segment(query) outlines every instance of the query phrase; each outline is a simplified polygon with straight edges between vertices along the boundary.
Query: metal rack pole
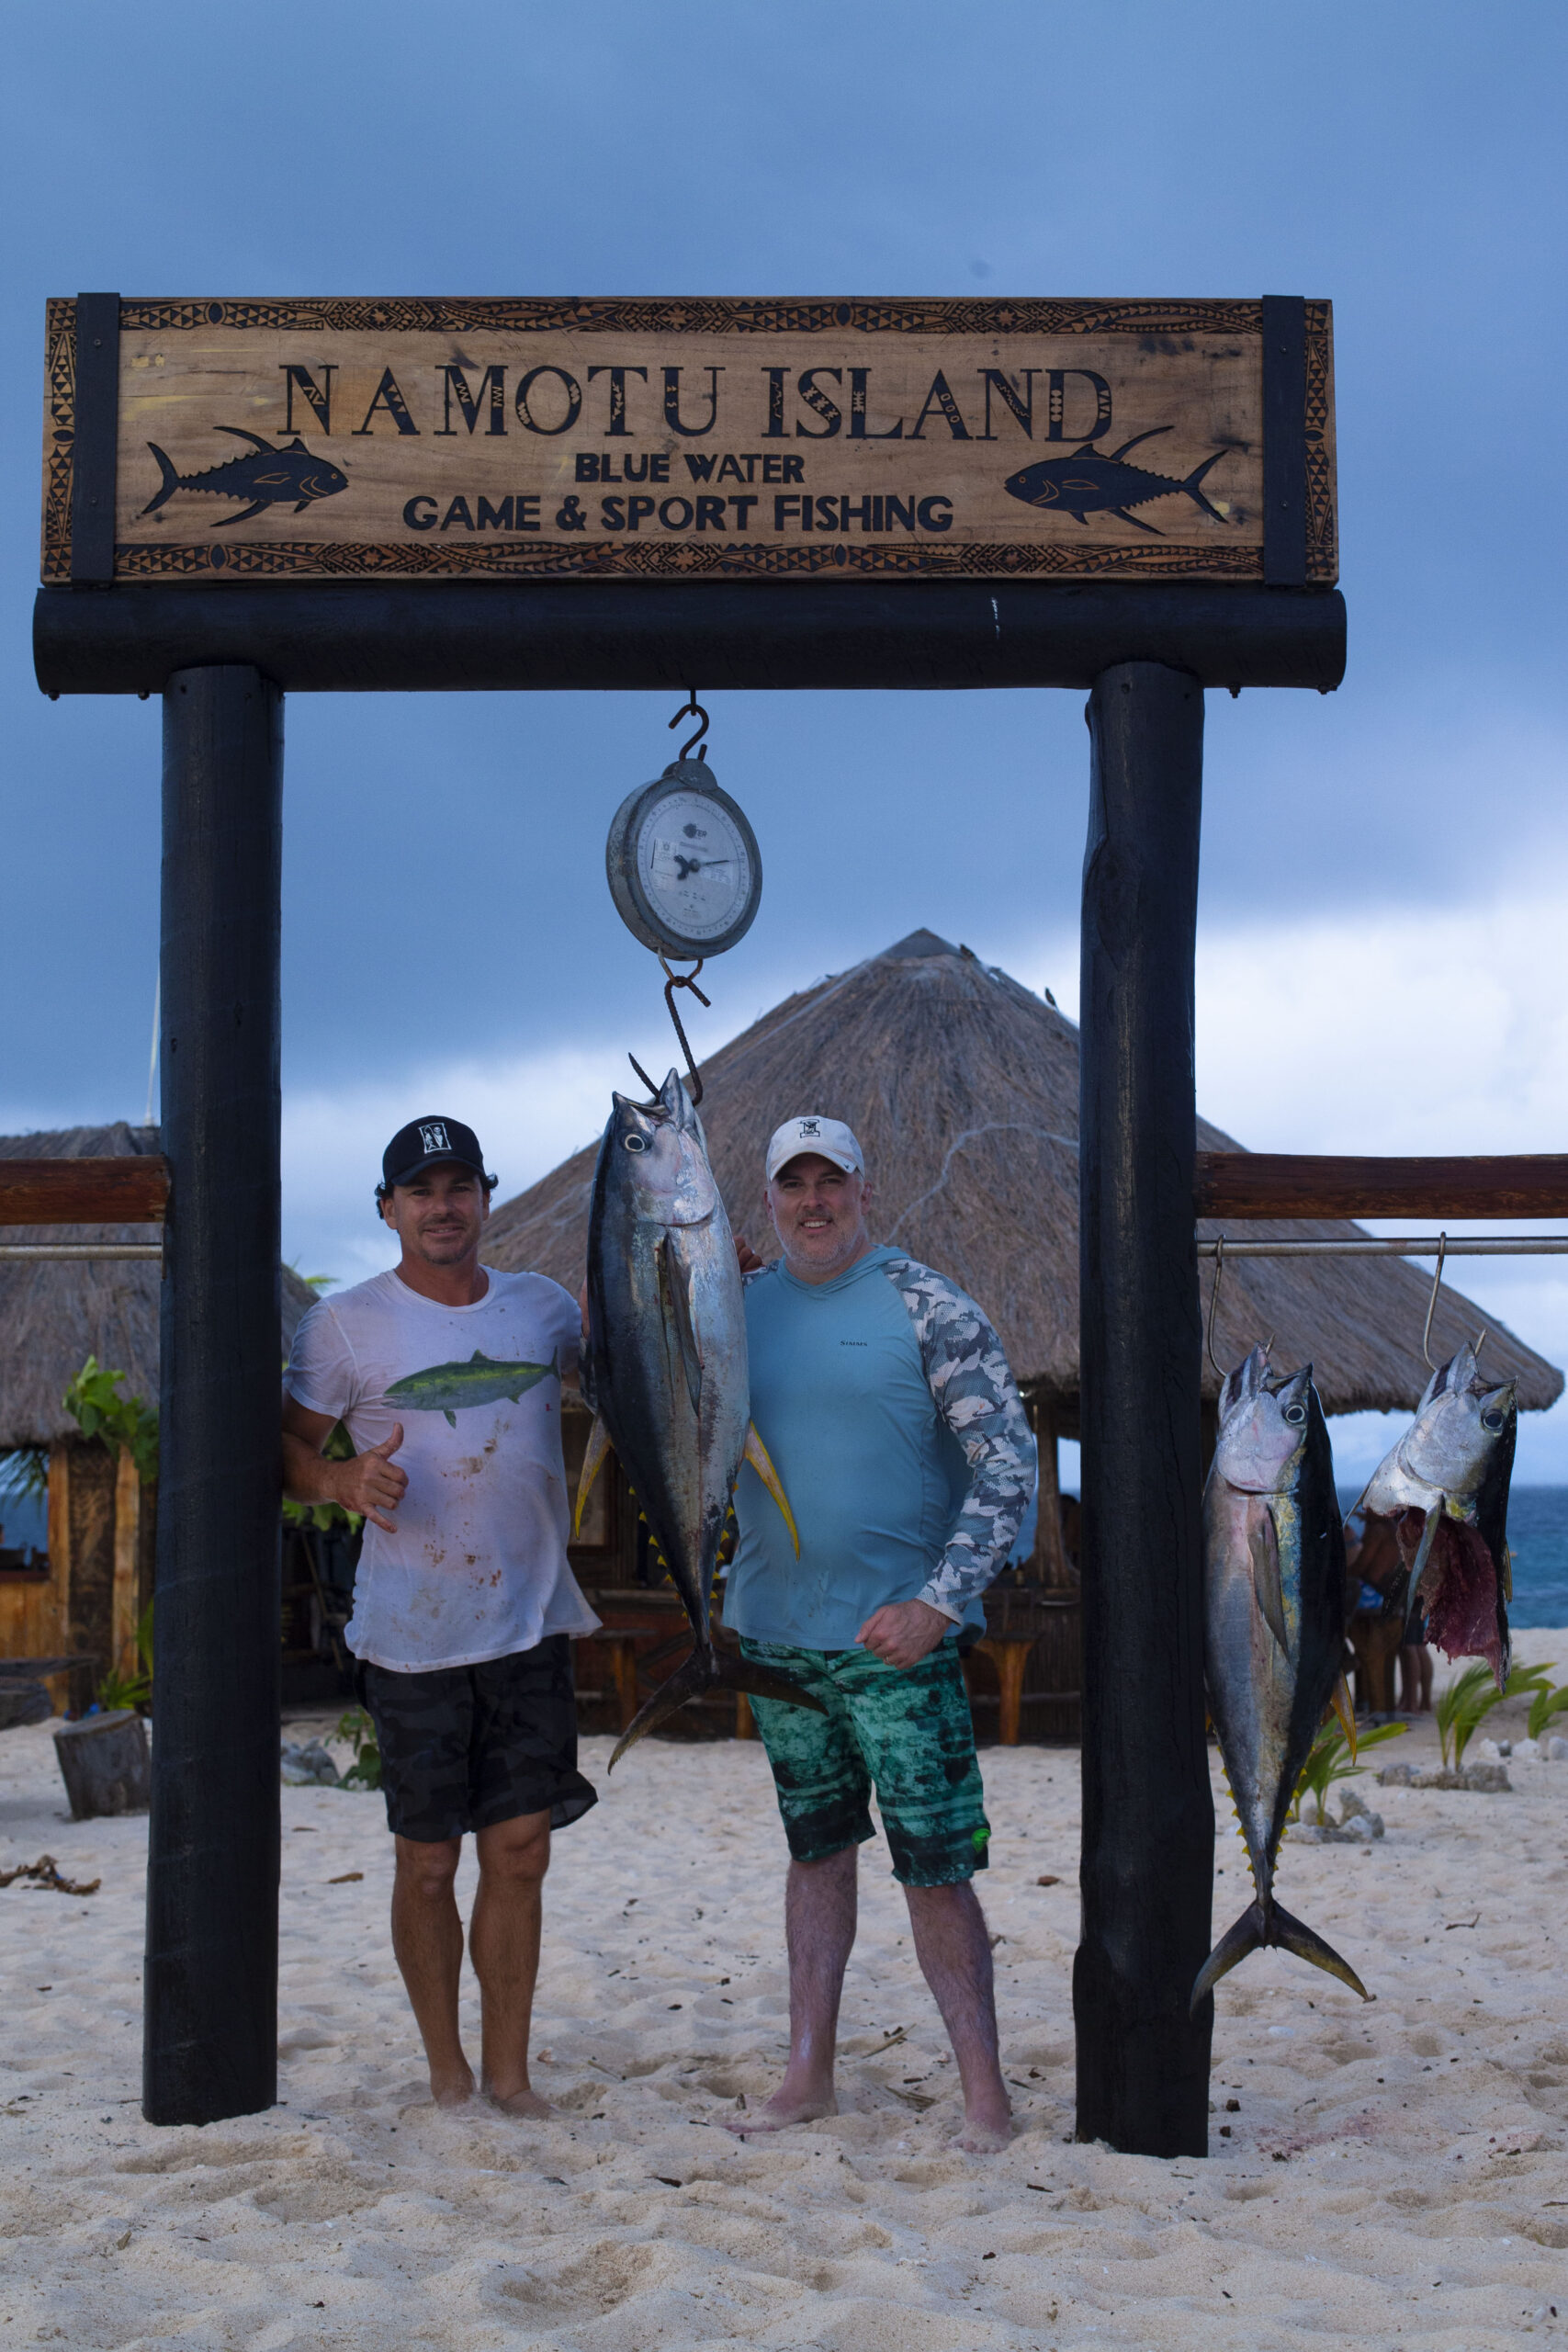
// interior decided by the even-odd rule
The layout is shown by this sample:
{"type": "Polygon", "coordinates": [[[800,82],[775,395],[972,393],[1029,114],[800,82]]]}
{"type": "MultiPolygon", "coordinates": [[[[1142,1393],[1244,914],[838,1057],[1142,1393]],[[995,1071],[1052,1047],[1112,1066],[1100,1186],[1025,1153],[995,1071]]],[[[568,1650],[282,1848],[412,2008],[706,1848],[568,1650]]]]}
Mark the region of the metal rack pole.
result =
{"type": "Polygon", "coordinates": [[[1199,1258],[1216,1258],[1223,1239],[1224,1260],[1353,1257],[1438,1257],[1440,1245],[1447,1258],[1568,1254],[1568,1236],[1447,1237],[1362,1237],[1354,1238],[1236,1239],[1227,1235],[1215,1238],[1200,1238],[1196,1244],[1199,1258]]]}
{"type": "Polygon", "coordinates": [[[164,1254],[162,1242],[154,1244],[0,1245],[0,1262],[132,1261],[161,1261],[164,1254]]]}

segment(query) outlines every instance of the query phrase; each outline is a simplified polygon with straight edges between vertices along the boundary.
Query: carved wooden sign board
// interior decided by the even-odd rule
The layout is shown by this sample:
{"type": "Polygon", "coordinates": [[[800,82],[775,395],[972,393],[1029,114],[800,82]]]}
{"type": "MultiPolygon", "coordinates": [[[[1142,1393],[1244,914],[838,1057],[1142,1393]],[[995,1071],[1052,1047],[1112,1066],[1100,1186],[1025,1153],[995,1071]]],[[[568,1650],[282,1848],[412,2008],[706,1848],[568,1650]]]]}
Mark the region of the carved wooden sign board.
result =
{"type": "Polygon", "coordinates": [[[1290,298],[1201,301],[605,300],[150,300],[84,295],[48,304],[42,555],[44,582],[412,577],[1111,577],[1330,586],[1337,575],[1330,304],[1290,298]]]}

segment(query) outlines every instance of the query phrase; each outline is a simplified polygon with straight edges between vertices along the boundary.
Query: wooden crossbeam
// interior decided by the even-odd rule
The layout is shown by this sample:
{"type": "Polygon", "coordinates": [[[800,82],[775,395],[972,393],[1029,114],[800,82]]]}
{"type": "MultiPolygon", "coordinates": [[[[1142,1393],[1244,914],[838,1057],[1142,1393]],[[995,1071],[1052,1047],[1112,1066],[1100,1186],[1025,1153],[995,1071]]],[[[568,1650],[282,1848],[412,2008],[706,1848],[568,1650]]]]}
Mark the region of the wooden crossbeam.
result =
{"type": "Polygon", "coordinates": [[[126,1155],[102,1158],[28,1159],[0,1159],[0,1227],[161,1223],[165,1216],[170,1186],[167,1160],[158,1156],[126,1155]]]}
{"type": "Polygon", "coordinates": [[[1426,1219],[1538,1218],[1568,1216],[1568,1155],[1385,1158],[1199,1152],[1193,1200],[1198,1217],[1224,1219],[1412,1216],[1426,1219]]]}

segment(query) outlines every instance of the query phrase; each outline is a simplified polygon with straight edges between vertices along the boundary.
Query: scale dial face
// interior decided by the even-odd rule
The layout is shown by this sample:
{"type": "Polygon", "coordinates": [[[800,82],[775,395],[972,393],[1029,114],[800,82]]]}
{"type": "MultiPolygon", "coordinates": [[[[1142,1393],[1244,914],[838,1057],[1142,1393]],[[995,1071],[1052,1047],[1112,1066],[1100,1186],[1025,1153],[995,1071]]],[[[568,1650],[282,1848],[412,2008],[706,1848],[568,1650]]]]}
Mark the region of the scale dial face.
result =
{"type": "Polygon", "coordinates": [[[735,802],[718,788],[705,763],[677,762],[655,783],[632,795],[617,813],[606,849],[611,891],[628,927],[648,945],[682,957],[700,957],[722,952],[741,938],[754,918],[761,894],[761,859],[750,826],[735,802]]]}

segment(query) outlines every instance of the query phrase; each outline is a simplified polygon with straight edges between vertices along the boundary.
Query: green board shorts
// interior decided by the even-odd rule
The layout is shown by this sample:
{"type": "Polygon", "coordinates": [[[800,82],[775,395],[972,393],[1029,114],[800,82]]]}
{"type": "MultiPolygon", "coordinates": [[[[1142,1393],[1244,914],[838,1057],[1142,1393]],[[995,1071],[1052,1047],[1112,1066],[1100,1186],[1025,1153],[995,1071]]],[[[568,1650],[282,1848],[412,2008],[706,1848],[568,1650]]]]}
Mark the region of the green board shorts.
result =
{"type": "Polygon", "coordinates": [[[966,1688],[954,1643],[946,1640],[908,1671],[893,1668],[862,1647],[823,1651],[741,1638],[743,1656],[786,1676],[823,1702],[824,1714],[755,1696],[750,1702],[771,1764],[792,1859],[819,1860],[874,1836],[868,1803],[874,1785],[897,1880],[907,1885],[933,1886],[962,1882],[987,1866],[989,1837],[966,1688]]]}

